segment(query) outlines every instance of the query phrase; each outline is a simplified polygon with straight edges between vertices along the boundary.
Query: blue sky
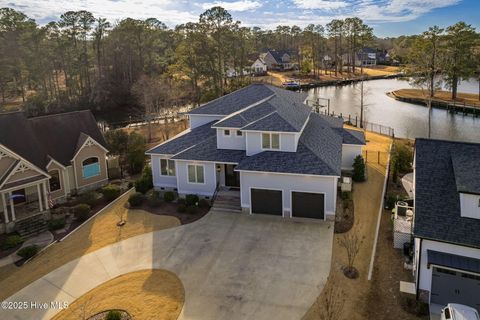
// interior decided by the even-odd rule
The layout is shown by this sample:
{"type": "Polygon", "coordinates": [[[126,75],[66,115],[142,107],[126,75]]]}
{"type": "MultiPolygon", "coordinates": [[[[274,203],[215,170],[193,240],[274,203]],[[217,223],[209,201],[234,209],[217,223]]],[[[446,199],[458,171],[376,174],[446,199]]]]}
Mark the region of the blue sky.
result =
{"type": "Polygon", "coordinates": [[[436,24],[444,27],[461,20],[465,21],[480,30],[480,0],[269,0],[265,1],[257,0],[197,0],[191,1],[179,0],[50,0],[0,0],[0,7],[10,7],[24,12],[41,24],[57,19],[61,13],[71,10],[89,10],[96,16],[104,17],[113,22],[126,17],[142,19],[151,17],[155,17],[172,27],[178,24],[190,21],[197,21],[200,13],[215,5],[219,5],[227,9],[235,19],[240,20],[245,26],[258,26],[265,29],[270,29],[279,24],[296,25],[303,27],[311,23],[320,24],[327,24],[331,19],[358,16],[374,28],[376,35],[384,37],[419,33],[436,24]]]}

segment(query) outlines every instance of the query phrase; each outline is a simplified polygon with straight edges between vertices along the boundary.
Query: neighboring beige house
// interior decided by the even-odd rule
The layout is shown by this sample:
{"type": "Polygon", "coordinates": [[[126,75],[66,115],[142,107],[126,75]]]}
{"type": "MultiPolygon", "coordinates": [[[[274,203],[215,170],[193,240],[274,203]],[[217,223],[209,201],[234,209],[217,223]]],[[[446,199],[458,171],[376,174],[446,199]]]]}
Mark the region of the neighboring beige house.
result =
{"type": "Polygon", "coordinates": [[[15,222],[40,213],[48,211],[51,203],[61,202],[65,200],[67,196],[105,185],[108,181],[106,157],[107,153],[106,143],[91,112],[87,110],[32,118],[27,119],[22,112],[0,114],[0,233],[14,230],[15,222]]]}

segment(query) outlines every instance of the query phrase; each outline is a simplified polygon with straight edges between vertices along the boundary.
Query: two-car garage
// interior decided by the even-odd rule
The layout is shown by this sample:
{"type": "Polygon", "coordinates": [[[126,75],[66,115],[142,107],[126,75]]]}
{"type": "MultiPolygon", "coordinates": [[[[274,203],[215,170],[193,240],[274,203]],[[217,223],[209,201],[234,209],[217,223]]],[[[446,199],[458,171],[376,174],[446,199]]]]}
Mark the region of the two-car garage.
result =
{"type": "MultiPolygon", "coordinates": [[[[293,217],[297,217],[317,219],[324,219],[325,215],[325,197],[323,193],[304,192],[296,191],[290,191],[291,215],[293,217]]],[[[251,210],[251,214],[265,214],[282,216],[284,215],[283,202],[283,190],[262,189],[254,188],[250,188],[251,210]]]]}

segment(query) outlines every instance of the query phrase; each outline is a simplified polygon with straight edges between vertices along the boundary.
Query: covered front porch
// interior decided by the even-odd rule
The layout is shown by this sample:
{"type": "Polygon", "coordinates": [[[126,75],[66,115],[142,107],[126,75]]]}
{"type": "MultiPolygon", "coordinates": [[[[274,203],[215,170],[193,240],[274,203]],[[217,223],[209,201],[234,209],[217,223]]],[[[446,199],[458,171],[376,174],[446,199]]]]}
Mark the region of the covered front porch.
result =
{"type": "Polygon", "coordinates": [[[240,189],[240,176],[238,171],[235,172],[236,164],[226,163],[216,163],[216,178],[218,187],[225,187],[235,189],[240,189]]]}
{"type": "Polygon", "coordinates": [[[27,179],[7,184],[0,190],[0,232],[10,232],[14,231],[15,223],[42,212],[49,210],[47,185],[48,179],[43,178],[39,179],[27,179]]]}

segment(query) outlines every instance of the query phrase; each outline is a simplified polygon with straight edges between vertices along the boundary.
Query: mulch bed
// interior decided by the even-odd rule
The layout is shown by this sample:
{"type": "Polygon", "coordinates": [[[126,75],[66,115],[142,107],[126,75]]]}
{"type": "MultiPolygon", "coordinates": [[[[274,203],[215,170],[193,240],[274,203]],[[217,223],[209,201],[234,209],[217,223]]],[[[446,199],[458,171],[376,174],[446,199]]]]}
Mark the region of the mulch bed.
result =
{"type": "MultiPolygon", "coordinates": [[[[52,231],[53,237],[54,235],[54,240],[59,240],[63,238],[67,235],[72,232],[82,224],[85,222],[81,221],[73,220],[68,228],[63,232],[58,232],[52,231]]],[[[91,218],[93,216],[111,202],[107,201],[102,197],[96,201],[94,206],[92,207],[87,219],[91,218]]],[[[63,206],[72,207],[81,202],[77,201],[78,202],[72,202],[64,204],[61,205],[63,206]]]]}
{"type": "Polygon", "coordinates": [[[210,208],[202,208],[198,207],[196,212],[192,214],[193,213],[181,213],[177,211],[178,204],[173,202],[172,203],[162,202],[159,206],[155,207],[149,206],[148,204],[144,204],[136,209],[141,209],[153,214],[158,215],[162,215],[173,216],[179,219],[182,225],[185,224],[191,223],[201,218],[207,214],[210,208]]]}
{"type": "Polygon", "coordinates": [[[97,314],[93,316],[88,318],[88,320],[102,320],[106,319],[107,314],[111,311],[118,311],[121,315],[121,320],[129,320],[133,319],[126,311],[122,310],[109,310],[97,314]]]}
{"type": "Polygon", "coordinates": [[[11,254],[18,250],[22,245],[22,243],[21,243],[14,247],[9,249],[5,249],[5,250],[1,248],[1,245],[9,236],[16,235],[16,233],[12,233],[10,234],[1,234],[0,237],[0,259],[10,255],[11,254]]]}
{"type": "Polygon", "coordinates": [[[353,200],[343,200],[340,195],[337,197],[336,216],[334,228],[334,232],[338,234],[347,232],[353,227],[354,223],[354,205],[353,200]],[[348,206],[344,208],[344,201],[348,201],[348,206]]]}

